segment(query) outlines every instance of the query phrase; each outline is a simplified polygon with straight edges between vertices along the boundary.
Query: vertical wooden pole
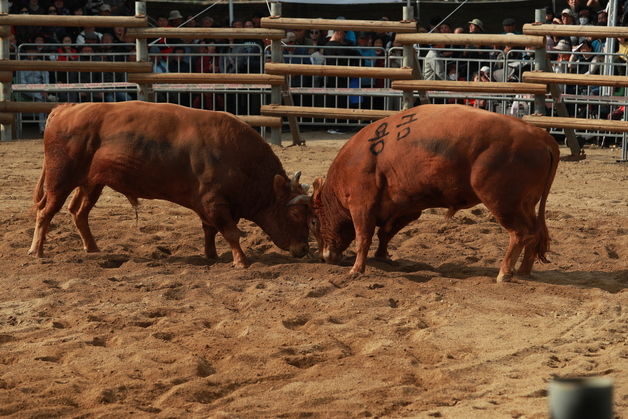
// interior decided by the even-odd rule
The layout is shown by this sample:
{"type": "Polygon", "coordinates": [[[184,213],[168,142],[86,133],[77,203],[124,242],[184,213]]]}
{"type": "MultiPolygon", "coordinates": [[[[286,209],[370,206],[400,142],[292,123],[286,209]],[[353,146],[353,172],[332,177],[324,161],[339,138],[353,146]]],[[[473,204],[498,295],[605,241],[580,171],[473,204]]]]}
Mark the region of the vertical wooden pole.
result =
{"type": "MultiPolygon", "coordinates": [[[[535,48],[535,71],[544,71],[545,65],[547,55],[545,47],[535,48]]],[[[535,94],[534,109],[534,113],[541,115],[546,115],[545,94],[535,94]]],[[[544,23],[545,19],[546,9],[535,9],[535,23],[544,23]]]]}
{"type": "MultiPolygon", "coordinates": [[[[147,39],[136,38],[136,62],[149,62],[147,39]]],[[[151,84],[138,84],[138,100],[153,102],[154,98],[151,84]]],[[[135,16],[146,16],[146,2],[142,1],[135,1],[135,16]]]]}
{"type": "MultiPolygon", "coordinates": [[[[415,67],[414,59],[416,53],[413,45],[403,45],[403,67],[411,68],[415,67]]],[[[414,106],[415,99],[414,98],[414,91],[403,91],[402,109],[408,109],[414,106]]],[[[403,6],[403,21],[411,21],[413,18],[413,7],[408,5],[409,6],[403,6]]],[[[418,68],[418,64],[416,67],[418,68]]]]}
{"type": "MultiPolygon", "coordinates": [[[[2,37],[0,40],[0,60],[10,60],[9,37],[2,37]]],[[[2,87],[0,90],[0,101],[10,101],[12,92],[11,82],[2,82],[2,87]]],[[[0,130],[0,140],[4,141],[8,141],[12,140],[12,126],[10,125],[2,124],[0,130]]],[[[5,14],[9,14],[9,7],[8,0],[0,0],[0,13],[5,14]]]]}
{"type": "MultiPolygon", "coordinates": [[[[283,57],[280,39],[271,39],[271,62],[278,63],[283,63],[283,57]]],[[[282,99],[281,86],[272,85],[271,88],[271,104],[277,105],[281,105],[282,99]]],[[[273,126],[271,129],[271,144],[277,145],[281,145],[281,134],[282,128],[281,126],[277,127],[273,126]]],[[[271,17],[277,17],[281,16],[281,4],[277,2],[273,2],[271,5],[271,17]]]]}

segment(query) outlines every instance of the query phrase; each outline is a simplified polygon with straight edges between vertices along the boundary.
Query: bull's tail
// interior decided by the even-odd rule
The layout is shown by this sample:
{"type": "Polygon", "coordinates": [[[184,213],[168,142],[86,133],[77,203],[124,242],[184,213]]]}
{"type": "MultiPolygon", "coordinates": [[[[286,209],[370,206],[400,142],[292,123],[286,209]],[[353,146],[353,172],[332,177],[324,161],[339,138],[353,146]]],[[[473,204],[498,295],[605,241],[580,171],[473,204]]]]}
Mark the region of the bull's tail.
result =
{"type": "Polygon", "coordinates": [[[137,198],[132,196],[125,195],[127,199],[130,203],[135,211],[136,227],[139,227],[139,217],[138,212],[139,202],[137,198]]]}
{"type": "Polygon", "coordinates": [[[41,173],[33,194],[34,206],[36,210],[40,210],[44,208],[46,204],[46,195],[44,192],[45,173],[46,173],[45,166],[46,168],[45,161],[44,157],[44,162],[41,173]]]}
{"type": "Polygon", "coordinates": [[[550,149],[550,169],[546,181],[544,190],[540,202],[537,217],[537,230],[538,238],[536,252],[537,257],[541,262],[546,263],[550,262],[545,255],[549,250],[550,246],[550,241],[549,232],[545,220],[545,210],[547,198],[556,173],[559,159],[557,148],[550,149]]]}

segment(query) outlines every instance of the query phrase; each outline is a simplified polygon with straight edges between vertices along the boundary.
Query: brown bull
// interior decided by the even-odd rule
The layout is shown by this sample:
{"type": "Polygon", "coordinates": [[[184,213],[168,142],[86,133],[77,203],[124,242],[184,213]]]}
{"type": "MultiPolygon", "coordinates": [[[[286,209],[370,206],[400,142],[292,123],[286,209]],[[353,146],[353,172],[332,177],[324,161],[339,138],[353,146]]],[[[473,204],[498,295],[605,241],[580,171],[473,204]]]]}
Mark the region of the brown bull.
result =
{"type": "Polygon", "coordinates": [[[357,257],[350,273],[355,274],[364,272],[367,253],[377,225],[379,242],[375,257],[388,258],[387,247],[392,237],[406,225],[419,217],[424,209],[437,207],[449,209],[448,216],[452,216],[456,211],[483,203],[510,235],[510,242],[499,270],[498,281],[510,279],[519,254],[526,249],[518,273],[529,275],[536,258],[546,262],[545,254],[549,248],[549,236],[545,221],[546,200],[557,169],[559,154],[557,143],[547,132],[514,118],[459,105],[425,105],[410,109],[367,126],[349,140],[340,151],[330,167],[326,179],[315,180],[312,201],[313,213],[310,223],[325,261],[334,264],[355,237],[357,257]],[[540,202],[537,215],[534,208],[540,202]]]}
{"type": "Polygon", "coordinates": [[[215,235],[220,232],[232,248],[234,266],[247,267],[247,261],[239,243],[241,233],[237,226],[239,218],[251,220],[262,228],[277,246],[297,257],[304,256],[308,250],[307,206],[290,203],[304,193],[296,175],[291,181],[286,175],[281,163],[270,147],[255,130],[228,113],[198,110],[170,104],[155,104],[134,101],[119,103],[90,103],[58,106],[50,114],[44,136],[44,165],[34,196],[37,213],[32,245],[28,253],[42,257],[46,232],[52,218],[60,209],[70,193],[78,187],[68,206],[87,252],[96,252],[98,248],[88,225],[88,215],[106,185],[123,194],[135,205],[138,198],[167,200],[193,210],[200,217],[205,238],[205,253],[208,258],[216,258],[215,235]]]}

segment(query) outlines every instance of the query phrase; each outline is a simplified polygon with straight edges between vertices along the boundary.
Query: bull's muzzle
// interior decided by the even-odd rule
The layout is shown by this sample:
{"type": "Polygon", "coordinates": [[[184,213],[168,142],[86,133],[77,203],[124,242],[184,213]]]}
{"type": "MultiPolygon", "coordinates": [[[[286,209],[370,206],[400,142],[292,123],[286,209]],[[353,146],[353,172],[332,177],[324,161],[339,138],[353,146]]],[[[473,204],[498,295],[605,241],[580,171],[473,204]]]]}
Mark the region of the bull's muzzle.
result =
{"type": "Polygon", "coordinates": [[[298,244],[292,244],[289,249],[292,256],[295,257],[299,258],[303,257],[308,253],[309,249],[309,245],[306,243],[300,243],[298,244]]]}
{"type": "Polygon", "coordinates": [[[342,258],[342,254],[340,253],[331,251],[329,248],[324,248],[322,252],[322,257],[325,262],[331,264],[338,264],[342,258]]]}

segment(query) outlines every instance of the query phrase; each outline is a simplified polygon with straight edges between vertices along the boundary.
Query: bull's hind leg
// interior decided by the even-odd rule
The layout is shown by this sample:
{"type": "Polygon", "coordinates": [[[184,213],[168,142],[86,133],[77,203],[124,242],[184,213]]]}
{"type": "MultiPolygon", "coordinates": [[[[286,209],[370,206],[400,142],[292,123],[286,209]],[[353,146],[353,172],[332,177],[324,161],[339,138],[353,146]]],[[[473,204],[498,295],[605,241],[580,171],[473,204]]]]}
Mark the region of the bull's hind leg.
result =
{"type": "Polygon", "coordinates": [[[403,228],[413,221],[419,218],[421,211],[417,214],[399,217],[388,221],[384,226],[380,227],[377,234],[379,242],[375,255],[376,258],[381,259],[389,259],[390,256],[387,251],[390,240],[403,228]]]}
{"type": "Polygon", "coordinates": [[[100,185],[89,187],[82,186],[77,189],[70,202],[68,209],[72,215],[74,223],[78,230],[83,243],[84,250],[88,252],[98,252],[99,250],[88,223],[88,217],[91,210],[96,203],[101,193],[104,186],[100,185]]]}
{"type": "Polygon", "coordinates": [[[515,264],[525,246],[531,245],[535,238],[534,231],[534,213],[532,208],[532,217],[525,204],[510,202],[512,206],[506,205],[506,211],[499,208],[491,208],[488,204],[487,206],[501,225],[509,232],[509,244],[504,257],[501,263],[499,273],[497,277],[497,282],[508,281],[512,279],[515,264]]]}
{"type": "Polygon", "coordinates": [[[60,210],[71,191],[71,189],[66,191],[46,191],[45,207],[37,210],[35,227],[31,246],[28,252],[29,255],[34,255],[38,257],[43,257],[43,247],[50,223],[55,214],[60,210]]]}
{"type": "Polygon", "coordinates": [[[208,259],[215,259],[218,257],[216,248],[215,239],[216,235],[218,231],[217,229],[205,223],[202,223],[202,227],[204,232],[204,240],[205,254],[208,259]]]}

